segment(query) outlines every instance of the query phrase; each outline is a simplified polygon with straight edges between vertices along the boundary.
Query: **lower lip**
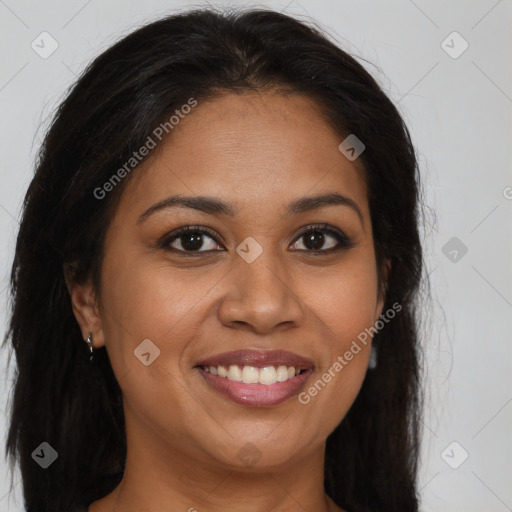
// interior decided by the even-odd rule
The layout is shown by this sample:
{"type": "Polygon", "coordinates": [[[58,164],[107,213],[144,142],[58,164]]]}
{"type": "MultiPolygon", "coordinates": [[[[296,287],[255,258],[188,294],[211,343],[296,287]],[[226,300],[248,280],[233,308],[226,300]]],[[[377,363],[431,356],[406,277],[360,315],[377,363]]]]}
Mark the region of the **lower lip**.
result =
{"type": "Polygon", "coordinates": [[[277,405],[282,403],[297,395],[304,386],[306,381],[312,373],[311,369],[283,382],[276,382],[275,384],[267,385],[257,383],[253,384],[248,384],[241,382],[233,381],[225,377],[215,376],[201,368],[197,368],[200,374],[212,388],[223,394],[235,402],[242,405],[261,407],[277,405]]]}

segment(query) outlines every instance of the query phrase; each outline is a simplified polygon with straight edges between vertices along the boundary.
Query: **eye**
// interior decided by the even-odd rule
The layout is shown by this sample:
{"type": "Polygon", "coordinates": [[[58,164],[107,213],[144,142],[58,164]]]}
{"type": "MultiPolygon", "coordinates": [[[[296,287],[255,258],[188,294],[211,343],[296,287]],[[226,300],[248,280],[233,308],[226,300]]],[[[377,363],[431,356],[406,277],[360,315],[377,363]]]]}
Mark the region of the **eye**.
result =
{"type": "Polygon", "coordinates": [[[292,250],[298,250],[310,252],[312,254],[325,254],[353,247],[354,243],[339,229],[332,227],[327,228],[328,224],[309,226],[300,234],[298,239],[292,247],[292,250]]]}
{"type": "Polygon", "coordinates": [[[202,227],[186,226],[168,234],[159,242],[159,246],[163,248],[183,252],[206,252],[220,250],[224,250],[220,245],[215,238],[216,234],[208,228],[202,227]]]}

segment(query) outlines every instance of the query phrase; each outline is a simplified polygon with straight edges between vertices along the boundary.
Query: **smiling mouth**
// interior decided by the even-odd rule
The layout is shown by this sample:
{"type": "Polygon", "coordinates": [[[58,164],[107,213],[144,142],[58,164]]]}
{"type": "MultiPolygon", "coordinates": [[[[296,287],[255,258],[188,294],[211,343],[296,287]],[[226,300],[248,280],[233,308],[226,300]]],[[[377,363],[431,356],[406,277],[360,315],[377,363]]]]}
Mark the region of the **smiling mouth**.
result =
{"type": "Polygon", "coordinates": [[[212,389],[239,404],[258,407],[273,406],[283,403],[298,394],[313,373],[314,367],[313,363],[308,359],[293,353],[281,350],[240,350],[217,355],[198,362],[195,367],[206,384],[212,389]]]}

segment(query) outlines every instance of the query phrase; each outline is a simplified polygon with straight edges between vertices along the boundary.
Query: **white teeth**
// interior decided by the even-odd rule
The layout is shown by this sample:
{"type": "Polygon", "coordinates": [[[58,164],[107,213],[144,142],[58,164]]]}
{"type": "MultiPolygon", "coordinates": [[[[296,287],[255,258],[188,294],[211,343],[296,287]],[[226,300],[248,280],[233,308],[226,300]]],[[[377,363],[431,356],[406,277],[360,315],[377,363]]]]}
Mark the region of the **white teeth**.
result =
{"type": "MultiPolygon", "coordinates": [[[[244,366],[242,372],[242,382],[247,383],[253,384],[258,382],[259,372],[257,368],[250,366],[244,366]]],[[[228,373],[228,377],[229,379],[229,375],[228,373]]]]}
{"type": "Polygon", "coordinates": [[[238,365],[231,365],[229,368],[228,375],[227,373],[227,378],[233,381],[241,382],[242,380],[242,372],[240,369],[238,365]]]}
{"type": "Polygon", "coordinates": [[[286,366],[282,365],[277,368],[277,374],[276,378],[278,382],[282,382],[287,380],[288,378],[288,370],[286,366]]]}
{"type": "Polygon", "coordinates": [[[259,383],[267,385],[275,384],[277,381],[277,374],[276,369],[272,366],[268,367],[265,367],[260,369],[259,374],[259,383]]]}
{"type": "Polygon", "coordinates": [[[300,374],[300,368],[290,367],[283,365],[277,367],[269,366],[260,368],[251,366],[245,366],[241,367],[237,365],[230,365],[228,369],[226,366],[218,365],[220,366],[204,366],[203,369],[213,375],[229,379],[229,380],[251,384],[259,383],[266,385],[271,385],[277,382],[284,382],[300,374]]]}

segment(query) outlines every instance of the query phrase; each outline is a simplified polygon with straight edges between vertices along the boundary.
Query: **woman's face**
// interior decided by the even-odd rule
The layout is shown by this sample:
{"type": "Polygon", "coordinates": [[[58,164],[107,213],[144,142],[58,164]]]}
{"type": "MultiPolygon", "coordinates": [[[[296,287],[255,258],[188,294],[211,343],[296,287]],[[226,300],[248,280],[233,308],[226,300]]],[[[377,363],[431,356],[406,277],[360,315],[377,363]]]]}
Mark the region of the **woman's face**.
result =
{"type": "Polygon", "coordinates": [[[105,343],[115,374],[123,391],[128,443],[142,443],[157,453],[173,453],[227,467],[277,468],[292,464],[319,449],[350,408],[360,388],[367,369],[370,344],[364,345],[349,361],[345,356],[361,332],[374,324],[382,311],[365,181],[358,160],[351,162],[337,149],[342,139],[321,119],[317,105],[305,96],[268,93],[230,94],[199,104],[173,128],[171,135],[140,168],[135,169],[107,233],[102,273],[102,292],[95,346],[105,343]],[[179,228],[189,225],[208,231],[174,236],[179,228]],[[151,209],[172,197],[192,200],[151,209]],[[338,194],[338,201],[313,201],[313,197],[338,194]],[[316,391],[308,392],[321,377],[316,391]],[[210,201],[193,202],[206,195],[210,201]]]}

